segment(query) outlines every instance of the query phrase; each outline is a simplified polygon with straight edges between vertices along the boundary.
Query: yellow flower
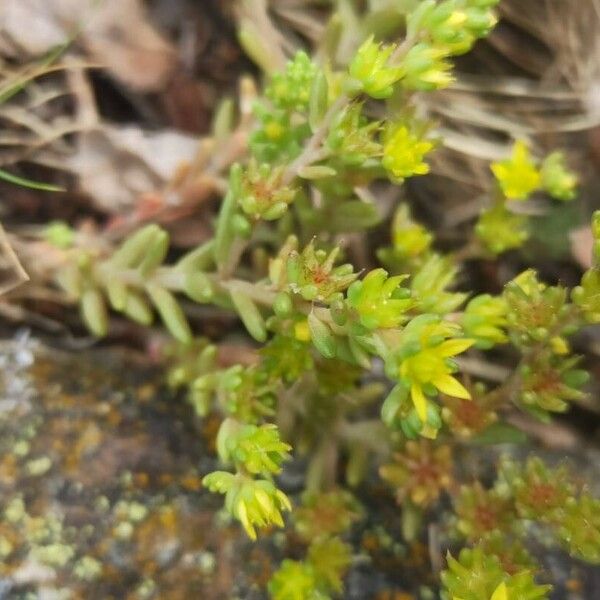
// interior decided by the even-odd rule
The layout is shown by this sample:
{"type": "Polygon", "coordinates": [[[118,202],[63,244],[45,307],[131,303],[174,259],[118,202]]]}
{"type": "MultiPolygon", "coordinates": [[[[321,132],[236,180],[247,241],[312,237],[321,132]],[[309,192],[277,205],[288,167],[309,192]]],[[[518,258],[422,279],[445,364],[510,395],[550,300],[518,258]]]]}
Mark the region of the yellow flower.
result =
{"type": "Polygon", "coordinates": [[[556,337],[551,338],[550,343],[551,348],[554,354],[559,355],[567,355],[570,351],[570,347],[568,342],[563,337],[559,336],[554,336],[556,337]]]}
{"type": "Polygon", "coordinates": [[[499,162],[492,163],[491,168],[506,198],[514,200],[524,200],[528,198],[530,194],[540,187],[541,183],[541,175],[532,158],[528,147],[524,141],[517,141],[513,148],[512,154],[510,158],[499,162]]]}
{"type": "MultiPolygon", "coordinates": [[[[463,352],[473,345],[475,340],[455,337],[460,331],[460,327],[456,324],[442,321],[439,316],[426,314],[414,318],[403,331],[399,348],[395,355],[396,374],[410,389],[411,398],[420,419],[424,423],[427,418],[427,403],[426,394],[433,394],[436,390],[450,396],[470,400],[470,393],[453,375],[455,367],[450,358],[463,352]]],[[[389,371],[394,367],[388,367],[389,371]]]]}
{"type": "Polygon", "coordinates": [[[449,52],[447,48],[426,43],[418,43],[411,48],[402,63],[404,74],[402,85],[408,89],[430,91],[447,87],[453,82],[454,78],[451,73],[452,65],[447,59],[449,52]]]}
{"type": "Polygon", "coordinates": [[[468,399],[472,398],[467,389],[453,376],[444,359],[460,353],[472,346],[472,340],[449,340],[439,347],[431,350],[423,350],[403,362],[400,371],[400,376],[411,380],[411,396],[418,414],[423,422],[426,418],[426,400],[423,388],[423,384],[431,384],[443,393],[457,398],[468,399]]]}
{"type": "Polygon", "coordinates": [[[498,585],[498,586],[491,596],[490,600],[508,600],[509,596],[508,595],[507,585],[503,582],[498,585]]]}
{"type": "Polygon", "coordinates": [[[238,519],[249,537],[253,540],[257,539],[256,527],[265,527],[272,524],[282,528],[284,525],[281,512],[291,510],[291,503],[285,494],[274,487],[272,483],[266,480],[250,480],[242,486],[231,497],[226,497],[226,506],[234,517],[238,519]]]}
{"type": "Polygon", "coordinates": [[[309,342],[311,339],[310,330],[308,324],[308,319],[302,319],[294,324],[294,337],[298,340],[304,342],[309,342]]]}
{"type": "MultiPolygon", "coordinates": [[[[505,582],[501,582],[497,587],[490,598],[490,600],[509,600],[508,589],[505,582]]],[[[462,599],[454,595],[453,600],[462,600],[462,599]]]]}
{"type": "Polygon", "coordinates": [[[285,494],[275,487],[271,481],[264,479],[253,479],[248,476],[221,471],[215,471],[203,477],[203,485],[212,492],[225,494],[225,506],[229,513],[239,521],[249,537],[254,541],[257,537],[256,527],[265,527],[271,525],[284,526],[282,512],[291,510],[291,503],[285,494]]]}
{"type": "Polygon", "coordinates": [[[276,121],[273,120],[265,124],[264,130],[266,135],[268,139],[273,140],[278,140],[284,135],[285,131],[282,125],[276,121]]]}
{"type": "Polygon", "coordinates": [[[388,127],[384,136],[384,146],[382,164],[394,177],[399,180],[416,175],[422,175],[429,172],[429,166],[423,160],[424,156],[433,149],[434,145],[431,141],[424,140],[411,132],[407,126],[401,123],[396,123],[388,127]]]}

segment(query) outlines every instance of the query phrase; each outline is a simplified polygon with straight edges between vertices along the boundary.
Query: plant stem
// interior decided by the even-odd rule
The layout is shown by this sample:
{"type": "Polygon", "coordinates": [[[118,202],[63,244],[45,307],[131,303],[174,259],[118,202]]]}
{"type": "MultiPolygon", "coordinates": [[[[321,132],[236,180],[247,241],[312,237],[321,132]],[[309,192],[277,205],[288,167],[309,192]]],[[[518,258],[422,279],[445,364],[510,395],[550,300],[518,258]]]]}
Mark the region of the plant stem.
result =
{"type": "Polygon", "coordinates": [[[327,134],[334,119],[345,107],[350,102],[350,98],[346,94],[341,94],[328,109],[323,118],[320,124],[311,137],[301,153],[287,168],[282,177],[282,185],[289,185],[298,175],[303,168],[316,161],[320,155],[319,152],[320,147],[327,134]]]}
{"type": "Polygon", "coordinates": [[[401,61],[404,57],[410,50],[415,43],[417,35],[413,34],[405,38],[397,47],[390,57],[388,62],[391,64],[395,64],[401,61]]]}
{"type": "Polygon", "coordinates": [[[482,258],[483,254],[481,245],[477,239],[473,238],[463,246],[460,248],[452,255],[455,262],[458,263],[462,263],[468,260],[472,260],[482,258]]]}

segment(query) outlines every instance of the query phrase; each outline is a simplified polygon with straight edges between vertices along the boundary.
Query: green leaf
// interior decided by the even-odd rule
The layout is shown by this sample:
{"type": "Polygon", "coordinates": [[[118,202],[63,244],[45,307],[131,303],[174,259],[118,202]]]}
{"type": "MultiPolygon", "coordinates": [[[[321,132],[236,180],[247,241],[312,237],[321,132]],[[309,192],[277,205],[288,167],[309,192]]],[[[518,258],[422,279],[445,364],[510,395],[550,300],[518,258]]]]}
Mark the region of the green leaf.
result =
{"type": "Polygon", "coordinates": [[[501,444],[505,443],[520,444],[527,442],[528,436],[523,432],[510,424],[497,422],[491,425],[476,436],[473,437],[471,441],[476,444],[487,445],[501,444]]]}
{"type": "Polygon", "coordinates": [[[141,260],[142,260],[149,245],[151,245],[155,237],[162,231],[158,225],[150,224],[138,230],[128,237],[113,254],[110,261],[114,266],[120,268],[137,267],[141,260]]]}
{"type": "Polygon", "coordinates": [[[328,105],[328,84],[327,79],[322,70],[319,70],[312,83],[309,101],[309,114],[308,118],[310,126],[313,132],[317,129],[327,111],[328,105]]]}
{"type": "Polygon", "coordinates": [[[328,598],[331,591],[341,595],[343,588],[343,577],[351,563],[352,559],[352,547],[345,543],[340,538],[322,536],[312,541],[308,551],[307,559],[309,563],[313,568],[316,576],[316,580],[322,590],[323,594],[322,598],[328,598]]]}
{"type": "Polygon", "coordinates": [[[66,190],[59,186],[35,181],[12,174],[0,168],[0,179],[16,185],[32,189],[51,192],[63,192],[66,190]]]}
{"type": "Polygon", "coordinates": [[[407,34],[405,35],[412,37],[416,35],[421,27],[423,19],[428,12],[429,14],[436,5],[434,0],[425,0],[418,4],[409,14],[407,18],[407,34]]]}
{"type": "Polygon", "coordinates": [[[415,541],[421,529],[423,521],[423,512],[416,506],[411,501],[405,500],[402,505],[401,521],[402,531],[402,535],[407,542],[411,542],[415,541]]]}
{"type": "Polygon", "coordinates": [[[73,262],[67,262],[64,267],[57,272],[56,279],[58,284],[66,291],[68,295],[75,299],[79,299],[82,292],[82,279],[81,272],[77,264],[73,262]]]}
{"type": "Polygon", "coordinates": [[[217,140],[224,140],[230,133],[232,131],[234,118],[234,101],[230,98],[224,98],[216,108],[212,124],[212,135],[217,140]]]}
{"type": "Polygon", "coordinates": [[[210,240],[184,255],[177,263],[176,268],[183,271],[202,271],[206,270],[214,264],[214,240],[210,240]]]}
{"type": "Polygon", "coordinates": [[[238,40],[241,46],[252,61],[256,63],[261,69],[267,73],[272,73],[277,70],[278,66],[277,61],[273,59],[273,54],[257,30],[256,25],[249,19],[243,18],[238,28],[238,40]]]}
{"type": "Polygon", "coordinates": [[[145,287],[153,303],[157,309],[165,325],[171,334],[179,341],[183,343],[189,343],[192,339],[192,334],[188,323],[186,317],[173,294],[164,288],[153,284],[149,284],[145,287]]]}
{"type": "Polygon", "coordinates": [[[269,583],[269,593],[272,600],[326,600],[329,596],[323,596],[317,589],[314,568],[309,564],[295,560],[285,559],[281,564],[280,568],[274,573],[269,583]]]}
{"type": "Polygon", "coordinates": [[[56,220],[51,222],[45,227],[44,234],[45,239],[51,244],[61,249],[69,249],[74,245],[75,237],[75,232],[65,221],[56,220]]]}
{"type": "Polygon", "coordinates": [[[332,216],[331,220],[328,225],[329,229],[334,232],[349,232],[360,231],[372,227],[380,222],[381,218],[375,205],[358,200],[343,203],[332,216]]]}
{"type": "Polygon", "coordinates": [[[289,294],[285,292],[281,292],[277,294],[273,303],[273,310],[276,315],[283,318],[288,317],[293,313],[294,306],[291,298],[289,294]]]}
{"type": "Polygon", "coordinates": [[[569,256],[571,249],[570,232],[582,224],[580,211],[575,203],[563,205],[553,205],[547,212],[542,215],[531,217],[531,238],[525,254],[534,261],[541,257],[555,260],[559,260],[569,256]]]}
{"type": "Polygon", "coordinates": [[[123,311],[127,302],[127,287],[119,279],[112,279],[106,283],[106,290],[110,304],[116,311],[123,311]]]}
{"type": "Polygon", "coordinates": [[[200,372],[207,372],[215,370],[215,359],[217,354],[217,350],[216,346],[212,345],[208,345],[201,351],[196,361],[197,367],[200,372]]]}
{"type": "Polygon", "coordinates": [[[202,303],[208,302],[213,298],[214,292],[211,282],[207,275],[201,272],[197,272],[195,273],[186,273],[184,281],[184,291],[189,298],[197,302],[202,303]]]}
{"type": "Polygon", "coordinates": [[[349,453],[345,475],[347,484],[351,487],[355,487],[363,481],[368,467],[368,453],[366,448],[359,445],[355,445],[349,449],[349,453]]]}
{"type": "Polygon", "coordinates": [[[397,419],[398,413],[403,404],[408,400],[408,388],[402,384],[398,384],[393,388],[384,401],[381,410],[381,420],[388,426],[392,426],[397,419]]]}
{"type": "Polygon", "coordinates": [[[101,293],[96,288],[92,288],[85,291],[81,298],[81,311],[82,317],[86,325],[95,336],[102,337],[106,335],[108,328],[108,315],[106,305],[101,293]]]}
{"type": "Polygon", "coordinates": [[[221,461],[226,464],[232,462],[231,450],[235,443],[237,435],[242,427],[240,423],[234,419],[230,418],[225,418],[219,428],[215,443],[217,454],[221,461]]]}
{"type": "Polygon", "coordinates": [[[5,102],[18,93],[23,90],[28,83],[47,72],[46,68],[53,64],[68,47],[78,34],[74,33],[63,43],[50,50],[50,52],[31,70],[25,74],[17,77],[15,81],[8,81],[8,83],[0,88],[0,104],[5,102]]]}
{"type": "Polygon", "coordinates": [[[371,369],[371,361],[369,356],[367,352],[363,349],[359,343],[354,337],[349,337],[349,347],[353,357],[357,363],[357,364],[366,369],[371,369]]]}
{"type": "Polygon", "coordinates": [[[298,175],[303,178],[309,180],[314,180],[321,179],[334,176],[338,173],[336,170],[330,167],[323,165],[311,165],[303,167],[299,172],[298,175]]]}
{"type": "Polygon", "coordinates": [[[134,321],[144,326],[149,326],[153,320],[153,315],[152,310],[149,304],[143,296],[134,290],[129,290],[127,294],[126,301],[123,311],[125,315],[134,321]]]}
{"type": "Polygon", "coordinates": [[[223,494],[227,493],[235,484],[235,476],[231,473],[224,471],[214,471],[205,476],[202,481],[203,485],[212,492],[217,492],[223,494]]]}
{"type": "Polygon", "coordinates": [[[253,338],[260,342],[265,342],[267,337],[266,325],[263,317],[253,300],[243,293],[236,289],[232,291],[231,298],[235,308],[246,328],[253,338]]]}
{"type": "Polygon", "coordinates": [[[234,222],[233,218],[236,213],[237,205],[237,200],[239,196],[241,182],[242,170],[240,164],[235,164],[230,168],[229,188],[222,203],[217,222],[215,237],[215,249],[214,247],[215,258],[220,270],[225,266],[230,255],[230,250],[235,237],[234,222]]]}
{"type": "Polygon", "coordinates": [[[323,322],[317,318],[315,314],[312,311],[308,316],[308,324],[312,340],[318,351],[326,358],[333,358],[336,356],[337,344],[335,337],[328,326],[323,322]]]}
{"type": "Polygon", "coordinates": [[[139,267],[140,272],[143,277],[147,276],[155,270],[164,260],[168,251],[169,245],[169,236],[167,232],[163,230],[159,230],[153,237],[149,245],[145,252],[139,267]]]}

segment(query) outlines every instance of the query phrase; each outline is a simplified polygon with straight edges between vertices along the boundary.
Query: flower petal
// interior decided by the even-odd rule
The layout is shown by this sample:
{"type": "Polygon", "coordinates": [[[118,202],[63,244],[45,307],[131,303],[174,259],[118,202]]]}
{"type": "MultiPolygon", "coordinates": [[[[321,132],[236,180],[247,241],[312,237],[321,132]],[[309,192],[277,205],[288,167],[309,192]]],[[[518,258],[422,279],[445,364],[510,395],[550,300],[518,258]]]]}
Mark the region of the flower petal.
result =
{"type": "Polygon", "coordinates": [[[444,357],[450,357],[462,353],[474,344],[475,340],[467,338],[460,338],[458,339],[453,339],[445,341],[435,348],[436,353],[444,357]]]}
{"type": "Polygon", "coordinates": [[[256,531],[251,522],[248,516],[247,508],[245,503],[242,499],[239,503],[237,507],[237,516],[250,539],[254,541],[257,539],[256,531]]]}
{"type": "Polygon", "coordinates": [[[496,589],[492,595],[492,596],[490,600],[508,600],[508,591],[505,582],[502,582],[496,589]]]}
{"type": "Polygon", "coordinates": [[[411,397],[417,413],[422,423],[425,423],[427,418],[427,401],[420,385],[415,383],[413,383],[411,387],[411,397]]]}
{"type": "Polygon", "coordinates": [[[434,386],[444,393],[450,396],[468,400],[470,400],[471,396],[468,390],[456,379],[447,374],[437,376],[432,382],[434,386]]]}

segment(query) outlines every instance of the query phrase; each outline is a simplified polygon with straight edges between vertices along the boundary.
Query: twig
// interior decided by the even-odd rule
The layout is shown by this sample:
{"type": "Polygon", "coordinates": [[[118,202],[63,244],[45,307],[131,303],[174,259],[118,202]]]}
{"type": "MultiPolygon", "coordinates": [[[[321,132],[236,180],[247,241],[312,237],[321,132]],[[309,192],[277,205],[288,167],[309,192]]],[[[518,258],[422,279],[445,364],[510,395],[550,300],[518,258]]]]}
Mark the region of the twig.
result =
{"type": "Polygon", "coordinates": [[[8,263],[8,267],[16,277],[12,280],[7,282],[0,282],[0,294],[3,294],[12,289],[29,280],[29,276],[23,267],[8,241],[7,236],[1,224],[0,225],[0,250],[7,259],[8,263]]]}

